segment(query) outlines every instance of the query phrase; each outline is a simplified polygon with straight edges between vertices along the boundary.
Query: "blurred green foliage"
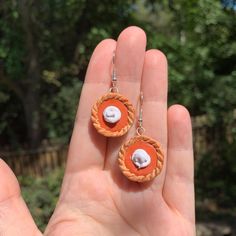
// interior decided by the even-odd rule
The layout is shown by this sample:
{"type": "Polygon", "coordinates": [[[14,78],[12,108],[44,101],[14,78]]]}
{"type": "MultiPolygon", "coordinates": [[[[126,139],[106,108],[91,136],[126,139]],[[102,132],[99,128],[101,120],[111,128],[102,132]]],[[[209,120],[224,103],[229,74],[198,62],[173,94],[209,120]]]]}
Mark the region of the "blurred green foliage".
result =
{"type": "Polygon", "coordinates": [[[176,2],[164,0],[158,2],[149,0],[111,1],[62,0],[38,1],[15,1],[5,1],[0,8],[0,70],[0,108],[1,114],[0,131],[1,135],[0,142],[16,147],[26,142],[31,143],[35,138],[38,146],[43,139],[52,138],[68,140],[74,117],[76,104],[80,93],[81,83],[84,79],[87,64],[90,56],[97,43],[103,39],[109,37],[116,38],[121,30],[129,25],[135,24],[140,26],[146,31],[148,38],[148,48],[159,48],[168,56],[170,84],[169,91],[169,103],[181,103],[188,107],[192,115],[208,114],[213,123],[221,122],[225,114],[235,108],[236,100],[235,92],[236,88],[236,12],[231,8],[225,7],[221,1],[211,0],[188,1],[182,0],[176,2]],[[29,59],[37,64],[32,68],[29,59]],[[64,128],[56,125],[63,124],[64,128]],[[31,99],[35,104],[30,104],[31,99]],[[25,130],[29,130],[26,136],[25,130]],[[33,127],[32,122],[36,123],[33,127]]]}
{"type": "Polygon", "coordinates": [[[231,10],[224,9],[220,1],[209,0],[189,1],[182,0],[175,3],[171,6],[164,4],[161,8],[159,3],[155,3],[153,7],[153,15],[149,15],[151,23],[148,26],[148,36],[150,47],[159,48],[165,52],[167,56],[169,64],[170,82],[169,98],[171,103],[180,102],[189,108],[192,116],[203,114],[208,114],[215,121],[221,118],[224,113],[228,111],[232,111],[235,107],[236,101],[235,90],[236,92],[236,43],[235,39],[236,35],[236,12],[231,10]]]}
{"type": "Polygon", "coordinates": [[[47,98],[48,97],[44,96],[45,102],[42,103],[42,112],[47,115],[45,118],[45,128],[47,131],[47,135],[49,139],[59,142],[64,143],[68,142],[68,130],[72,130],[73,126],[73,122],[75,117],[76,111],[78,104],[79,97],[81,90],[82,86],[82,82],[75,79],[72,80],[71,85],[63,86],[58,92],[56,96],[52,97],[50,103],[47,102],[47,98]]]}
{"type": "Polygon", "coordinates": [[[63,170],[59,168],[46,175],[42,178],[38,177],[39,178],[35,178],[28,176],[22,176],[18,178],[20,182],[22,191],[22,195],[27,204],[34,219],[36,223],[40,230],[44,231],[46,225],[47,225],[50,218],[55,208],[56,204],[58,200],[63,174],[63,170]]]}
{"type": "Polygon", "coordinates": [[[196,178],[196,195],[198,201],[202,201],[207,199],[212,201],[216,204],[221,208],[236,209],[236,186],[235,182],[236,172],[235,156],[236,150],[236,141],[232,142],[234,143],[227,144],[223,141],[220,148],[220,152],[212,154],[214,152],[207,152],[202,158],[199,162],[195,172],[196,178]],[[220,158],[218,155],[215,154],[220,154],[220,158]]]}
{"type": "Polygon", "coordinates": [[[81,87],[81,83],[84,79],[86,68],[91,54],[97,43],[105,38],[117,36],[120,31],[128,24],[132,23],[132,9],[133,1],[114,0],[110,1],[60,0],[41,1],[17,0],[7,0],[0,7],[0,109],[1,113],[0,132],[0,144],[5,145],[10,145],[15,148],[19,147],[24,143],[29,143],[31,147],[37,147],[43,139],[55,137],[68,141],[75,114],[75,106],[78,102],[81,87]],[[59,122],[64,127],[56,126],[59,122]]]}

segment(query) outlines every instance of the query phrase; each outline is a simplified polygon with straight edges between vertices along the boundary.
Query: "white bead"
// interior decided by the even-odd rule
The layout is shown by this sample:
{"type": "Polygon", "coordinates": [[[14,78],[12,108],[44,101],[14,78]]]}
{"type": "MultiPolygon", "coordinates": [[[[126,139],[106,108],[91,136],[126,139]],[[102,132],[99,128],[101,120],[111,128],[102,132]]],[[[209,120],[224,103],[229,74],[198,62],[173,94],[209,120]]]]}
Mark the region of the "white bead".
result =
{"type": "Polygon", "coordinates": [[[132,158],[131,158],[134,164],[139,168],[143,168],[148,166],[151,162],[151,158],[145,150],[141,149],[137,149],[137,151],[136,149],[132,155],[132,158]]]}
{"type": "Polygon", "coordinates": [[[105,108],[103,112],[103,116],[106,122],[111,123],[115,123],[120,120],[121,116],[121,112],[117,107],[113,106],[109,106],[105,108]]]}

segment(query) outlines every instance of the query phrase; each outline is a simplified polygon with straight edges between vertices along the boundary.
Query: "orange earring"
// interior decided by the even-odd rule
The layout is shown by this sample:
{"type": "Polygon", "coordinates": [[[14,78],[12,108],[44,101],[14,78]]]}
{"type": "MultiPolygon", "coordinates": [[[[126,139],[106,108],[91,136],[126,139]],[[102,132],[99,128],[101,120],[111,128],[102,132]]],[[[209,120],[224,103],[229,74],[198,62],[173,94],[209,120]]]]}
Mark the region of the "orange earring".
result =
{"type": "Polygon", "coordinates": [[[113,66],[111,86],[108,93],[99,98],[93,106],[91,114],[91,118],[93,125],[99,133],[107,137],[118,137],[124,135],[129,130],[132,125],[134,121],[135,113],[134,109],[132,105],[127,98],[120,94],[118,90],[117,83],[117,78],[114,63],[115,59],[115,55],[113,55],[113,61],[112,59],[113,66]]]}
{"type": "Polygon", "coordinates": [[[127,143],[123,144],[119,152],[119,166],[122,172],[129,180],[137,182],[144,182],[149,181],[153,179],[158,175],[159,175],[162,169],[164,160],[164,155],[159,143],[153,139],[142,134],[146,131],[143,126],[143,111],[142,107],[143,101],[143,92],[140,95],[140,107],[138,125],[136,132],[137,132],[136,136],[130,139],[127,143]]]}

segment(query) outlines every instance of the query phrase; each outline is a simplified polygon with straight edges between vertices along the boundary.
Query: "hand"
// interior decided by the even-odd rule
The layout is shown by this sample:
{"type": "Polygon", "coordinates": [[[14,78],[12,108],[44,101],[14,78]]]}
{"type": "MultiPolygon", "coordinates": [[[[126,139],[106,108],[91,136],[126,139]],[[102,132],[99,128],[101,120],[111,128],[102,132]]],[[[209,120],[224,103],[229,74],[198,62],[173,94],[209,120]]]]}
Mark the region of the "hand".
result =
{"type": "MultiPolygon", "coordinates": [[[[59,201],[47,227],[44,235],[49,236],[99,235],[156,236],[195,236],[194,186],[193,181],[193,158],[191,124],[188,112],[182,105],[174,105],[167,109],[167,63],[166,58],[162,52],[154,49],[145,51],[146,43],[145,33],[139,27],[129,27],[122,32],[117,41],[110,39],[103,40],[95,49],[89,64],[77,114],[69,150],[67,164],[59,201]],[[119,92],[129,98],[133,105],[137,105],[140,89],[144,92],[144,126],[146,130],[145,134],[159,141],[163,148],[165,155],[164,167],[161,174],[150,183],[135,183],[128,180],[120,172],[117,162],[117,156],[120,147],[124,142],[135,134],[135,124],[124,138],[106,138],[98,134],[91,124],[90,120],[91,108],[96,99],[108,91],[110,84],[110,68],[113,52],[116,51],[115,63],[118,77],[119,92]]],[[[24,202],[20,196],[20,191],[17,180],[5,163],[0,161],[0,235],[9,236],[23,235],[28,236],[36,236],[43,235],[38,230],[24,202]]]]}

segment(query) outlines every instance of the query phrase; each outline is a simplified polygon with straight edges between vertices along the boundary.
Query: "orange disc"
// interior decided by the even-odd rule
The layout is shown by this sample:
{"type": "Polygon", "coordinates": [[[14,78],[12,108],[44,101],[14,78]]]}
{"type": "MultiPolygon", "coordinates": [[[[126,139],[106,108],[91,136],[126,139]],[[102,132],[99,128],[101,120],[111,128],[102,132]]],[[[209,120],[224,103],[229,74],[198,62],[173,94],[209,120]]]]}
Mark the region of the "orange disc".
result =
{"type": "Polygon", "coordinates": [[[121,101],[114,99],[110,99],[103,101],[98,108],[98,118],[102,128],[103,128],[112,132],[121,130],[123,128],[128,124],[128,113],[127,108],[121,101]],[[112,124],[105,121],[103,116],[103,112],[107,106],[114,106],[118,108],[121,112],[121,119],[117,122],[112,124]]]}
{"type": "Polygon", "coordinates": [[[156,177],[161,171],[163,164],[164,156],[159,144],[154,140],[146,136],[141,135],[143,136],[137,136],[128,141],[128,143],[124,144],[121,148],[119,154],[119,165],[121,170],[126,177],[131,180],[137,182],[142,182],[149,181],[156,177]],[[149,156],[151,160],[150,161],[150,162],[146,167],[140,168],[137,167],[132,160],[132,156],[133,154],[137,149],[141,149],[145,151],[149,156]]]}
{"type": "Polygon", "coordinates": [[[128,99],[117,93],[111,92],[107,94],[98,99],[92,109],[91,119],[94,126],[100,134],[101,134],[107,137],[118,137],[124,135],[129,129],[132,125],[134,120],[134,109],[132,105],[128,100],[128,99]],[[119,109],[121,113],[121,117],[118,121],[114,123],[110,123],[104,120],[103,113],[105,109],[110,106],[114,106],[119,109]]]}

